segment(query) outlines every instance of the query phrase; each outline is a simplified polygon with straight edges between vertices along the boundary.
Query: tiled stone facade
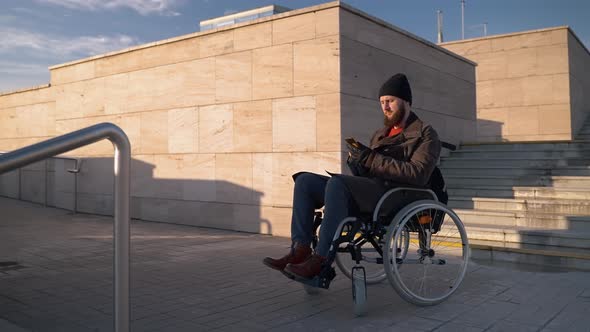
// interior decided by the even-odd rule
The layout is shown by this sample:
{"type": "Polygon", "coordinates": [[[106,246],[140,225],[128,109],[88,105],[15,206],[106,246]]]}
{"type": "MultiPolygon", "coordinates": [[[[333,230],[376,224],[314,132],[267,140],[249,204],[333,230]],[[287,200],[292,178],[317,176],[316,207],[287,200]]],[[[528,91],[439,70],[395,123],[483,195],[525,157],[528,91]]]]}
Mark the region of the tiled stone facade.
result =
{"type": "Polygon", "coordinates": [[[478,138],[479,141],[503,141],[570,140],[576,134],[590,111],[588,98],[584,98],[581,92],[588,89],[590,81],[584,74],[584,69],[590,62],[590,55],[570,29],[566,27],[554,28],[452,42],[444,43],[441,46],[476,62],[478,138]]]}
{"type": "MultiPolygon", "coordinates": [[[[395,27],[338,2],[333,2],[219,29],[206,31],[52,67],[50,86],[0,96],[0,150],[10,150],[101,122],[111,122],[121,127],[129,136],[132,146],[132,217],[146,220],[179,223],[289,236],[293,183],[290,175],[299,171],[325,172],[346,172],[343,159],[343,137],[354,136],[364,142],[381,124],[382,117],[376,96],[379,85],[392,74],[403,71],[409,76],[414,92],[414,108],[421,117],[433,123],[443,139],[455,142],[475,139],[475,73],[473,63],[395,27]]],[[[110,214],[112,210],[112,144],[104,141],[68,153],[84,158],[77,186],[77,210],[90,213],[110,214]]],[[[46,174],[44,164],[21,175],[21,198],[35,196],[30,199],[44,203],[46,190],[49,204],[70,209],[74,191],[72,175],[65,172],[67,161],[52,161],[46,174]]],[[[0,176],[1,194],[12,197],[18,196],[17,173],[0,176]]]]}

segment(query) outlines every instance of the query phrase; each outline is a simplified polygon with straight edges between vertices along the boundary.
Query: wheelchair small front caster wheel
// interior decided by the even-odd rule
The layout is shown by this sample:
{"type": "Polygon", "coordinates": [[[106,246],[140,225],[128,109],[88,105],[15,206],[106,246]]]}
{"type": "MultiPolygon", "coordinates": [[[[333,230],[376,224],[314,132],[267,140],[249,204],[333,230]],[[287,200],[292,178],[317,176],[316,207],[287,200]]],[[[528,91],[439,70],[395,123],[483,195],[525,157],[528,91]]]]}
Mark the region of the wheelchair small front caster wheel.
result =
{"type": "Polygon", "coordinates": [[[352,281],[353,303],[353,309],[356,316],[362,316],[366,315],[368,306],[367,303],[366,275],[363,267],[356,266],[352,270],[352,281]]]}

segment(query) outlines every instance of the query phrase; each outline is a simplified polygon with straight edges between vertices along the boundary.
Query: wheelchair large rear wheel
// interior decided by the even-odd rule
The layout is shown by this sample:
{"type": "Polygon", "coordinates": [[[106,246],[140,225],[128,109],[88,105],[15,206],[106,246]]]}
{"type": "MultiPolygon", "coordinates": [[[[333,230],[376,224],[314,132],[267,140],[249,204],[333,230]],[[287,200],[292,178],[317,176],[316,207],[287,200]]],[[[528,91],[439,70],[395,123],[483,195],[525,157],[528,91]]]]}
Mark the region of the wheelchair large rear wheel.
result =
{"type": "Polygon", "coordinates": [[[423,200],[412,203],[400,211],[389,226],[386,236],[386,244],[384,250],[384,262],[386,274],[392,286],[401,297],[416,305],[425,306],[437,304],[443,301],[453,294],[462,282],[466,271],[469,257],[469,246],[466,232],[463,224],[457,215],[445,205],[431,200],[423,200]],[[409,243],[404,257],[399,257],[401,239],[409,235],[409,243]]]}
{"type": "MultiPolygon", "coordinates": [[[[343,243],[338,250],[335,259],[336,264],[341,272],[348,278],[352,280],[352,270],[357,264],[352,258],[351,253],[347,250],[346,246],[351,244],[360,246],[362,259],[359,264],[364,267],[366,274],[366,284],[376,284],[381,282],[387,278],[383,265],[383,256],[369,240],[363,235],[364,228],[355,234],[353,243],[343,243]]],[[[397,258],[406,256],[409,240],[409,235],[407,232],[400,235],[398,248],[400,248],[397,258]]],[[[384,249],[385,240],[380,238],[375,237],[374,240],[378,247],[382,250],[384,249]]],[[[344,227],[342,236],[346,234],[350,227],[344,227]]]]}

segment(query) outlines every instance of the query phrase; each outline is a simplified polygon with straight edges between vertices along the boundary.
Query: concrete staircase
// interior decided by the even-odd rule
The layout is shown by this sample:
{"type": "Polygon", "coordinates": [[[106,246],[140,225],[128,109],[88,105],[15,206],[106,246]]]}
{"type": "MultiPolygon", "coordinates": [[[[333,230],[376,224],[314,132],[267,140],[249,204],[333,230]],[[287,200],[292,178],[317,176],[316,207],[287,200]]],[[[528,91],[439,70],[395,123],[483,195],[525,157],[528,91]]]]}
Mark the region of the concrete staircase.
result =
{"type": "Polygon", "coordinates": [[[445,177],[450,198],[449,204],[458,214],[466,226],[472,247],[472,257],[476,258],[579,269],[590,270],[590,124],[582,129],[580,138],[589,139],[564,142],[469,144],[463,145],[448,157],[442,159],[440,167],[445,177]]]}

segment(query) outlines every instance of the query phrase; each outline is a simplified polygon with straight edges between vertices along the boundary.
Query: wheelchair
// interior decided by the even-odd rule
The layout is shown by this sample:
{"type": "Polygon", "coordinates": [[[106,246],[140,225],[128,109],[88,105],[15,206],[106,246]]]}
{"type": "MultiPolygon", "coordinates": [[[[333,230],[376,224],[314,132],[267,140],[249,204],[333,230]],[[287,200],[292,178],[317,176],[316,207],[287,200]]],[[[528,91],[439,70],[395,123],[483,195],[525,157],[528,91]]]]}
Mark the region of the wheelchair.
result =
{"type": "MultiPolygon", "coordinates": [[[[397,187],[387,191],[379,200],[373,211],[350,216],[341,221],[334,237],[327,259],[319,275],[310,280],[299,280],[309,294],[316,294],[319,288],[327,289],[337,273],[332,265],[334,261],[339,270],[352,281],[353,304],[354,312],[357,316],[366,314],[367,304],[367,284],[375,284],[387,280],[402,299],[419,306],[429,306],[437,304],[445,300],[455,292],[460,285],[465,275],[470,252],[467,235],[462,220],[446,205],[447,199],[445,192],[442,202],[432,189],[404,187],[397,187]]],[[[321,211],[315,211],[313,247],[315,249],[318,239],[318,230],[321,225],[323,215],[321,211]]]]}

